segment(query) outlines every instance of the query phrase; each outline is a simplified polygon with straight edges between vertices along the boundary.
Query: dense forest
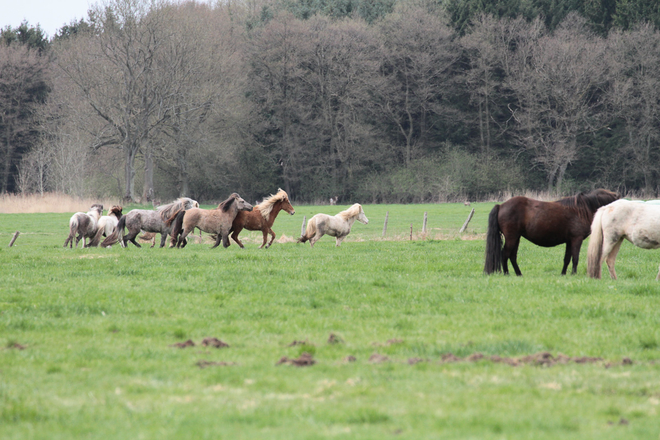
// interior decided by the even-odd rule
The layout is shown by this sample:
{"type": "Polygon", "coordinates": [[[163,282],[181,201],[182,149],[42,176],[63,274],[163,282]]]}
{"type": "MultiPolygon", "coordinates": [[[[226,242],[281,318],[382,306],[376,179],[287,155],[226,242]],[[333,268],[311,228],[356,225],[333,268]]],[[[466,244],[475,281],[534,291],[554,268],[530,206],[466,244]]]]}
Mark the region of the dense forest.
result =
{"type": "Polygon", "coordinates": [[[210,4],[188,1],[106,0],[91,7],[86,19],[63,25],[51,39],[29,23],[0,31],[0,193],[60,192],[78,196],[113,196],[146,202],[189,196],[202,201],[219,200],[236,191],[249,200],[258,200],[282,187],[297,202],[320,202],[337,195],[340,202],[433,202],[483,198],[529,190],[565,194],[600,186],[646,197],[658,197],[660,176],[660,3],[655,0],[228,0],[210,4]]]}

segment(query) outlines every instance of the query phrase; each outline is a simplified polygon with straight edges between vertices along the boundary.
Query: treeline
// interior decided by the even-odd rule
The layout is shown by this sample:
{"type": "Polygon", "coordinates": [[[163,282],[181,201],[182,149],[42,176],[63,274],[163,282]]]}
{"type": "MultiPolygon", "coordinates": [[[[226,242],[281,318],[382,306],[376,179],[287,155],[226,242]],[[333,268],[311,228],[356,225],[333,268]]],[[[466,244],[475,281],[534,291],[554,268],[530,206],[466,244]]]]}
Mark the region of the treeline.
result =
{"type": "Polygon", "coordinates": [[[293,200],[315,202],[339,195],[340,201],[385,202],[417,202],[484,198],[499,193],[529,189],[565,193],[601,186],[651,197],[660,191],[660,5],[654,0],[515,0],[488,2],[477,0],[252,0],[219,2],[214,6],[192,2],[110,0],[91,8],[87,19],[65,25],[48,41],[38,27],[4,28],[0,35],[0,97],[1,193],[56,191],[81,196],[115,196],[144,202],[186,196],[201,200],[218,200],[235,191],[253,201],[284,187],[293,200]]]}

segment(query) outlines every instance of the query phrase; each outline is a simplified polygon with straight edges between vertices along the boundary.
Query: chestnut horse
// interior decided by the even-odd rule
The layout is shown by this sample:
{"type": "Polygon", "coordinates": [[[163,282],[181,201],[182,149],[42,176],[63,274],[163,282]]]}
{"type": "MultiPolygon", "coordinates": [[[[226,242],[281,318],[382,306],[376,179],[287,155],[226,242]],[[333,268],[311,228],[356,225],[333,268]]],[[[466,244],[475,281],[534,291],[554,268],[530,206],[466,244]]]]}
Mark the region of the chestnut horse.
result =
{"type": "Polygon", "coordinates": [[[233,222],[239,211],[252,211],[253,207],[236,193],[233,193],[224,201],[219,204],[217,208],[209,210],[197,208],[193,208],[189,210],[180,212],[177,216],[168,222],[172,225],[171,238],[171,245],[182,249],[186,244],[186,238],[191,231],[196,227],[205,232],[212,234],[216,234],[216,240],[213,249],[219,245],[221,240],[225,248],[230,245],[229,238],[229,234],[233,222]]]}
{"type": "Polygon", "coordinates": [[[552,247],[566,243],[566,248],[562,275],[566,274],[567,268],[571,260],[573,261],[572,274],[576,274],[581,245],[584,239],[590,235],[594,213],[601,207],[619,199],[619,194],[603,189],[599,189],[551,202],[545,202],[523,197],[514,197],[500,205],[496,205],[489,214],[484,273],[489,274],[502,271],[508,275],[507,261],[509,258],[517,276],[522,275],[517,262],[517,253],[521,236],[539,246],[552,247]],[[502,234],[506,240],[502,248],[502,234]]]}
{"type": "Polygon", "coordinates": [[[259,249],[264,247],[269,248],[272,244],[276,236],[272,228],[273,223],[281,210],[285,211],[291,215],[295,215],[295,211],[289,200],[287,193],[279,188],[277,193],[267,198],[261,203],[254,207],[253,211],[239,211],[233,222],[231,230],[233,231],[231,237],[241,248],[245,248],[237,236],[244,229],[251,231],[261,231],[263,235],[263,242],[259,249]],[[270,242],[266,245],[269,233],[271,236],[270,242]]]}

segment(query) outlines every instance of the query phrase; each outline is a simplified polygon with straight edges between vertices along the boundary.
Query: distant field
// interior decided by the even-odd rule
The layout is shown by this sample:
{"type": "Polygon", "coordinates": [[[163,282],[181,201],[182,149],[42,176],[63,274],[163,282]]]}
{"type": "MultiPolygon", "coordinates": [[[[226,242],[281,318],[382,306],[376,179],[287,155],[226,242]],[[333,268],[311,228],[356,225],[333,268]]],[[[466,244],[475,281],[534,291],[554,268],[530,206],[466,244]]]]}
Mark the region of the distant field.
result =
{"type": "Polygon", "coordinates": [[[281,213],[273,228],[281,241],[268,250],[258,250],[262,234],[251,232],[245,248],[211,249],[208,243],[188,245],[185,249],[63,249],[70,214],[0,214],[0,439],[308,439],[312,438],[501,439],[658,439],[660,435],[660,285],[655,282],[660,254],[623,245],[617,262],[618,281],[587,279],[585,243],[577,276],[559,276],[564,248],[542,249],[523,241],[518,257],[524,277],[482,276],[486,219],[492,204],[364,205],[370,224],[357,223],[340,249],[326,236],[313,248],[292,241],[299,236],[303,218],[319,212],[335,214],[347,206],[297,206],[294,217],[281,213]],[[310,367],[290,365],[306,351],[316,363],[310,367]],[[225,349],[200,345],[209,336],[230,344],[225,349]],[[465,234],[457,234],[472,207],[476,212],[465,234]],[[424,211],[428,212],[428,235],[421,234],[424,211]],[[6,247],[15,230],[22,231],[14,247],[6,247]],[[382,238],[383,222],[389,210],[388,233],[382,238]],[[172,346],[189,340],[196,345],[183,348],[172,346]]]}

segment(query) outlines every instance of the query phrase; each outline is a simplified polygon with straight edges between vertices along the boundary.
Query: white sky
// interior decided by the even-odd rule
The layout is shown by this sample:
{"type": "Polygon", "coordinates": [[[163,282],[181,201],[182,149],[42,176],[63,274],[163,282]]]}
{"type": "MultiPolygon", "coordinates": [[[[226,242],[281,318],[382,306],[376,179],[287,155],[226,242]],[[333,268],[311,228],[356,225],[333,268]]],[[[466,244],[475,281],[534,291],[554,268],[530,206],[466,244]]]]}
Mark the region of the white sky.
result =
{"type": "Polygon", "coordinates": [[[87,12],[90,7],[98,2],[95,0],[0,0],[0,27],[4,28],[8,26],[15,28],[19,26],[23,20],[27,20],[28,24],[35,27],[38,23],[49,39],[53,37],[58,29],[74,20],[87,19],[87,12]]]}

